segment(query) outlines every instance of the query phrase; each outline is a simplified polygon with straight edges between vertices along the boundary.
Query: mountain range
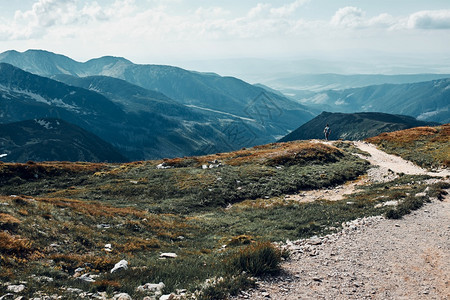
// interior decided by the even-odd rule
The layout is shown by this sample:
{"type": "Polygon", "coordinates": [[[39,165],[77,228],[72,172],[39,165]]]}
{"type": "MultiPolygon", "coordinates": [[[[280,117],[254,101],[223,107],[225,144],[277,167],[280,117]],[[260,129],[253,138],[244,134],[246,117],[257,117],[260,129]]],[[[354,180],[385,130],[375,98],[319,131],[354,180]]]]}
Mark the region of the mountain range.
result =
{"type": "MultiPolygon", "coordinates": [[[[361,112],[379,112],[408,115],[423,121],[450,123],[450,78],[421,82],[416,81],[438,78],[446,75],[426,74],[389,76],[377,75],[356,75],[348,76],[332,74],[308,75],[290,83],[297,85],[309,86],[310,90],[306,90],[295,100],[270,87],[259,84],[252,85],[234,77],[223,77],[213,73],[202,73],[169,66],[135,64],[124,58],[107,56],[83,62],[78,62],[66,56],[40,50],[29,50],[24,52],[8,51],[0,54],[0,98],[2,102],[0,114],[0,124],[46,118],[58,118],[90,132],[120,151],[123,156],[131,160],[153,159],[167,157],[178,157],[231,151],[241,148],[274,142],[310,120],[322,111],[350,113],[361,112]],[[323,89],[386,82],[415,82],[398,84],[381,84],[341,90],[323,89]],[[310,86],[315,82],[322,82],[316,90],[310,86]]],[[[347,137],[359,139],[353,132],[347,137]]],[[[391,128],[377,124],[375,128],[391,128]]]]}
{"type": "Polygon", "coordinates": [[[2,157],[1,160],[5,162],[49,161],[75,161],[102,162],[124,162],[129,161],[120,152],[109,144],[93,134],[79,127],[60,119],[52,119],[48,118],[23,121],[6,124],[0,124],[0,144],[2,157]]]}
{"type": "Polygon", "coordinates": [[[320,109],[332,112],[359,112],[363,111],[372,112],[380,112],[413,116],[419,120],[446,123],[450,123],[450,78],[422,82],[403,84],[389,84],[375,85],[359,88],[340,90],[329,90],[311,95],[300,100],[301,103],[307,105],[313,109],[320,109]]]}
{"type": "Polygon", "coordinates": [[[331,129],[329,140],[336,140],[340,139],[347,140],[360,140],[375,136],[385,132],[389,132],[421,126],[435,126],[439,123],[421,121],[409,116],[370,112],[352,113],[338,113],[322,112],[321,114],[301,126],[281,139],[280,142],[284,142],[297,140],[320,139],[324,139],[324,135],[323,131],[327,123],[331,129]]]}
{"type": "Polygon", "coordinates": [[[0,117],[0,122],[4,123],[44,117],[59,117],[96,134],[117,148],[126,156],[134,160],[202,154],[225,151],[271,142],[283,136],[298,125],[312,119],[315,115],[304,106],[281,95],[231,77],[222,77],[216,74],[194,72],[171,66],[137,65],[123,58],[105,57],[81,63],[64,56],[40,50],[30,50],[23,53],[10,51],[0,54],[0,62],[6,62],[26,71],[14,70],[3,64],[1,70],[1,92],[14,100],[5,106],[5,110],[0,117]]]}
{"type": "Polygon", "coordinates": [[[280,76],[266,80],[264,83],[278,90],[293,95],[300,94],[307,92],[318,92],[330,90],[340,90],[385,84],[401,84],[416,83],[441,79],[450,78],[450,74],[404,74],[394,75],[372,74],[360,74],[348,75],[329,73],[322,74],[301,74],[280,76]]]}
{"type": "Polygon", "coordinates": [[[247,83],[234,77],[223,77],[213,73],[203,73],[185,70],[177,67],[161,65],[147,65],[135,64],[125,58],[106,56],[81,63],[64,56],[41,50],[29,50],[22,53],[14,51],[8,51],[0,54],[0,62],[6,62],[31,73],[48,77],[56,75],[71,75],[77,77],[96,76],[101,75],[121,79],[143,88],[161,93],[182,104],[188,105],[195,110],[220,112],[226,116],[230,114],[262,124],[267,129],[266,136],[273,137],[286,134],[286,130],[292,130],[299,121],[306,122],[315,116],[308,108],[281,95],[247,83]]]}

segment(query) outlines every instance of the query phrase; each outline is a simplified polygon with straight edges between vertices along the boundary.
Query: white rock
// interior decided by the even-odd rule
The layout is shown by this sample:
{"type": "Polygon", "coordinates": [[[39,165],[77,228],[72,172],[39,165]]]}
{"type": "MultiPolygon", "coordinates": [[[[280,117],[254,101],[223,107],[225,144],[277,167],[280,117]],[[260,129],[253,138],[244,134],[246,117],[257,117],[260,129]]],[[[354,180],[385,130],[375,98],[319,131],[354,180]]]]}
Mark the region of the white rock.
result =
{"type": "Polygon", "coordinates": [[[128,268],[128,262],[126,260],[122,260],[117,263],[116,263],[114,267],[110,272],[113,273],[121,269],[127,270],[128,268]]]}
{"type": "Polygon", "coordinates": [[[167,295],[163,295],[158,299],[161,300],[170,300],[174,298],[174,295],[173,294],[169,294],[167,295]]]}
{"type": "Polygon", "coordinates": [[[82,280],[86,282],[95,282],[95,280],[92,276],[91,278],[91,275],[87,273],[85,274],[84,274],[77,278],[81,280],[82,280]]]}
{"type": "Polygon", "coordinates": [[[122,293],[114,295],[113,299],[116,300],[132,300],[131,296],[126,293],[122,293]]]}
{"type": "Polygon", "coordinates": [[[175,253],[161,253],[160,256],[162,258],[176,258],[177,256],[177,254],[175,253]]]}
{"type": "Polygon", "coordinates": [[[21,284],[19,285],[11,285],[7,286],[7,291],[9,292],[18,293],[24,290],[25,289],[25,285],[21,284]]]}
{"type": "Polygon", "coordinates": [[[143,285],[136,288],[137,291],[144,292],[158,292],[162,291],[165,287],[165,283],[161,282],[157,284],[149,283],[147,283],[143,285]]]}
{"type": "Polygon", "coordinates": [[[8,285],[8,287],[6,289],[8,292],[19,293],[25,289],[25,285],[21,284],[17,284],[19,285],[8,285]]]}
{"type": "Polygon", "coordinates": [[[67,288],[67,292],[74,293],[78,294],[83,292],[84,291],[78,288],[67,288]]]}

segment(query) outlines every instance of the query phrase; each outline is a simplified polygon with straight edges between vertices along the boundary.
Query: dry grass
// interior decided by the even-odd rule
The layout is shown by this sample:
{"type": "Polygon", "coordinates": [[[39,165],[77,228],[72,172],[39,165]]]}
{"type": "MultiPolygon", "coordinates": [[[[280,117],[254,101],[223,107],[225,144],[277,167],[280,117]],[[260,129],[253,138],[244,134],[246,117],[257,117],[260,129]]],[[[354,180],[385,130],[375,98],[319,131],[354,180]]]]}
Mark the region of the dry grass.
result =
{"type": "Polygon", "coordinates": [[[278,165],[293,164],[301,162],[313,161],[320,162],[335,160],[334,157],[342,155],[341,150],[333,146],[321,144],[312,143],[305,141],[295,141],[297,142],[275,143],[258,146],[252,148],[239,150],[234,152],[203,156],[198,158],[200,164],[205,164],[211,161],[217,160],[233,166],[238,166],[248,164],[271,165],[269,166],[278,165]]]}
{"type": "Polygon", "coordinates": [[[21,222],[20,220],[8,214],[4,213],[0,213],[0,229],[7,230],[13,230],[18,227],[18,226],[21,222]]]}

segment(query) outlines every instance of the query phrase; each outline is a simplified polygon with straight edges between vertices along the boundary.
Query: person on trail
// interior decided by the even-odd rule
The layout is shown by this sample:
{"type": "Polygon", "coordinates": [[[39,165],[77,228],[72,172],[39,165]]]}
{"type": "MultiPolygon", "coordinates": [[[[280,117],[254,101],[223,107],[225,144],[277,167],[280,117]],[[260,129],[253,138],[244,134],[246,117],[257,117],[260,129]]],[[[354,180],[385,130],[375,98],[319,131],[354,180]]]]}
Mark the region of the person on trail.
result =
{"type": "Polygon", "coordinates": [[[324,127],[324,132],[325,138],[328,142],[329,135],[331,132],[331,130],[328,124],[327,124],[325,128],[324,127]]]}

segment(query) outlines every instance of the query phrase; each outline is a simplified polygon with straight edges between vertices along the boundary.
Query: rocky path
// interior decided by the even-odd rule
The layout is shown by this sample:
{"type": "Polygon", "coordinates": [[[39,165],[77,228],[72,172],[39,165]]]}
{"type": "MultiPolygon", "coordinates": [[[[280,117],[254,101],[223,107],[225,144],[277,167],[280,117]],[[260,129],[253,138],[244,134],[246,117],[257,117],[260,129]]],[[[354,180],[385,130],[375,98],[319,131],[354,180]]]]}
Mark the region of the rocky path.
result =
{"type": "MultiPolygon", "coordinates": [[[[261,280],[256,290],[243,292],[236,299],[440,299],[450,299],[450,197],[448,194],[444,201],[436,200],[400,220],[388,220],[381,217],[366,218],[348,223],[341,232],[324,237],[291,242],[287,245],[292,251],[292,258],[282,264],[282,275],[261,280]]],[[[424,174],[426,171],[414,165],[380,151],[370,144],[356,143],[361,150],[368,152],[372,155],[369,160],[380,167],[369,172],[371,179],[388,180],[398,172],[409,174],[424,174]]]]}
{"type": "Polygon", "coordinates": [[[425,174],[433,176],[437,176],[441,177],[450,176],[450,170],[447,169],[441,170],[438,172],[429,172],[418,166],[409,161],[407,161],[402,158],[398,156],[388,154],[376,148],[376,146],[372,144],[358,141],[354,143],[359,149],[366,152],[372,156],[367,157],[363,157],[366,159],[372,164],[379,166],[379,169],[385,171],[389,169],[397,173],[412,174],[418,175],[421,174],[425,174]]]}

